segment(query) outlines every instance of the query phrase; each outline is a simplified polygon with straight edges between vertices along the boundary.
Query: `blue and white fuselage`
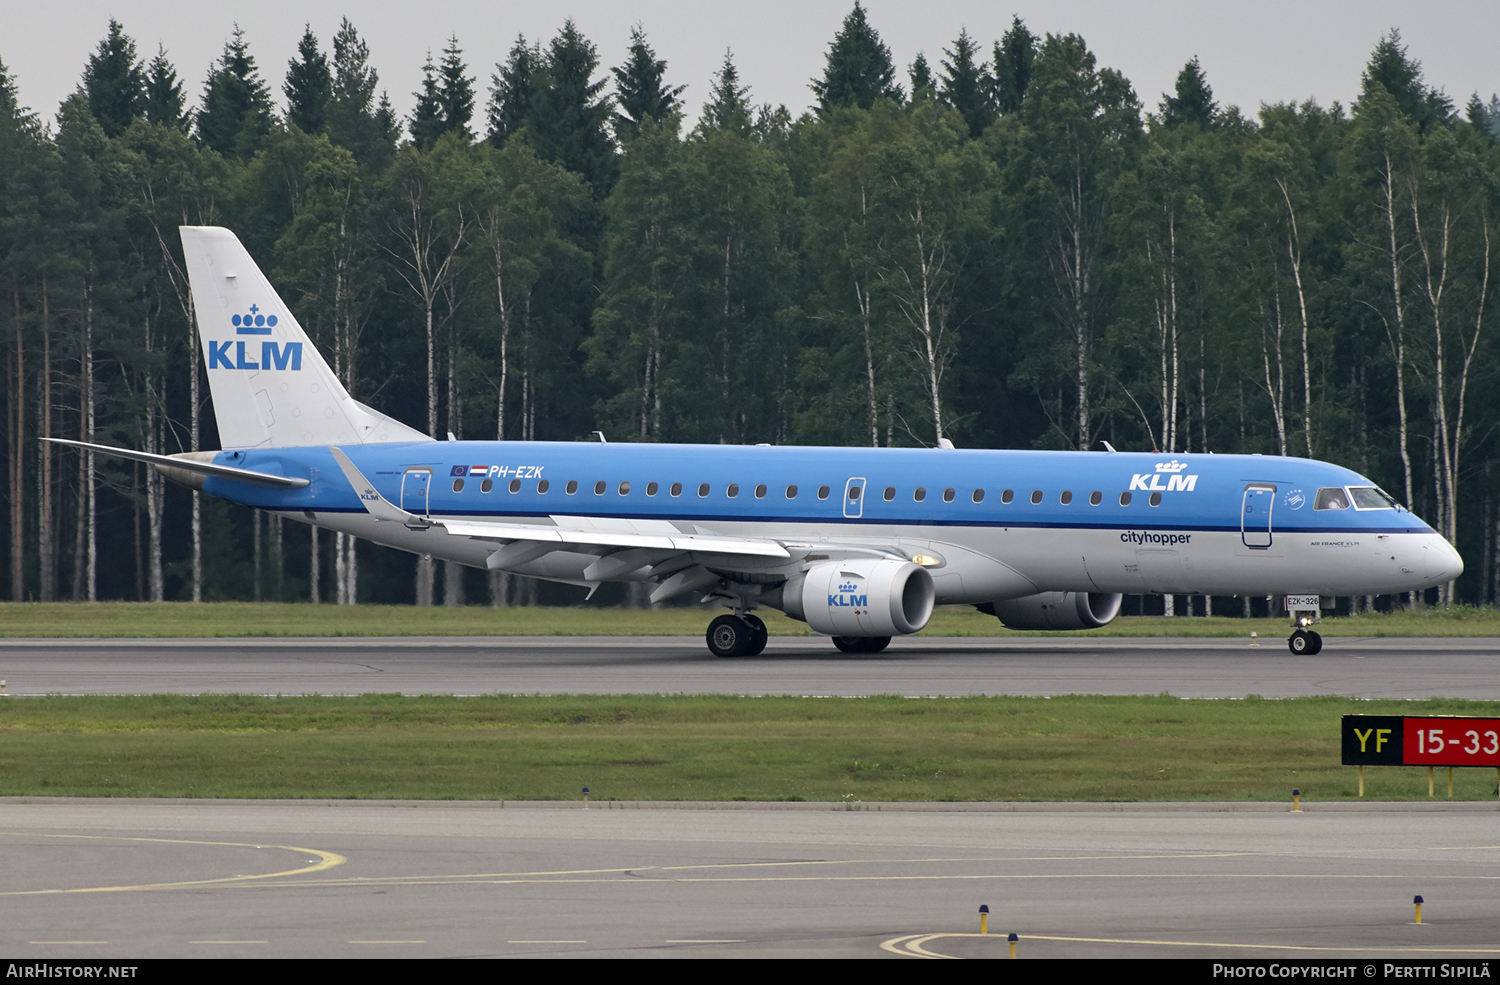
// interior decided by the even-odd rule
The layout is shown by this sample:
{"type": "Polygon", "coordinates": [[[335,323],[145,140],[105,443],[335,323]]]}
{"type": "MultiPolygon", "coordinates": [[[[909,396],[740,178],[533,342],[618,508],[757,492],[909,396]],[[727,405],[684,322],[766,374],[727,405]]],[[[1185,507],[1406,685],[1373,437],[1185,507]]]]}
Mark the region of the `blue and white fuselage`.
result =
{"type": "MultiPolygon", "coordinates": [[[[990,602],[1042,592],[1363,595],[1412,591],[1456,578],[1463,564],[1450,544],[1417,516],[1366,494],[1368,509],[1353,500],[1374,483],[1350,470],[1317,461],[1281,457],[1058,452],[459,441],[352,446],[342,449],[386,500],[430,520],[551,526],[578,520],[630,531],[664,523],[679,531],[800,543],[858,545],[928,559],[938,604],[990,602]],[[1315,509],[1318,490],[1347,490],[1327,508],[1315,509]]],[[[268,489],[210,476],[204,491],[242,504],[303,518],[383,544],[483,567],[495,545],[448,535],[441,526],[417,527],[372,518],[326,447],[220,452],[213,461],[256,471],[312,479],[305,489],[268,489]]],[[[594,554],[557,551],[513,569],[518,573],[583,584],[594,554]]],[[[758,558],[745,573],[785,568],[758,558]]]]}

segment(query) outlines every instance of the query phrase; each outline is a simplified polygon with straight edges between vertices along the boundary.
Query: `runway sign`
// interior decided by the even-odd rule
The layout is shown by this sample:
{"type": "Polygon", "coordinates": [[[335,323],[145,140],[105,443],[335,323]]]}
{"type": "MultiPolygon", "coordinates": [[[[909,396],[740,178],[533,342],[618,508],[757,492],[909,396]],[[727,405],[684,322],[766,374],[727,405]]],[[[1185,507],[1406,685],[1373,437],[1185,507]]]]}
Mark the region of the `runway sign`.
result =
{"type": "Polygon", "coordinates": [[[1342,765],[1483,766],[1500,767],[1500,718],[1372,716],[1351,715],[1342,717],[1342,765]]]}

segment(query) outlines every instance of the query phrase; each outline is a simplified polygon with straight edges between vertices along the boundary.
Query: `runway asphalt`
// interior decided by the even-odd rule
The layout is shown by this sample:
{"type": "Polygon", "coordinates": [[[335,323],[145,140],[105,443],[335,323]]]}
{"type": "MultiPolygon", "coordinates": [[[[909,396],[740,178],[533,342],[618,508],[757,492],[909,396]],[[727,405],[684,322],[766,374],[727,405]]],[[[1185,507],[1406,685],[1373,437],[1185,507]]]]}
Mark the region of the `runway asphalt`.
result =
{"type": "Polygon", "coordinates": [[[10,695],[154,693],[356,694],[373,692],[410,694],[697,693],[840,695],[900,694],[933,696],[1168,693],[1182,697],[1215,697],[1333,695],[1363,698],[1457,697],[1500,701],[1500,638],[1327,638],[1321,655],[1293,657],[1279,638],[1251,648],[1245,639],[1129,638],[907,638],[878,655],[841,654],[820,638],[779,638],[758,658],[715,659],[695,637],[578,637],[402,638],[119,640],[7,640],[0,643],[0,675],[10,695]]]}
{"type": "Polygon", "coordinates": [[[151,957],[821,957],[1003,956],[1006,932],[1018,933],[1021,958],[1125,957],[1413,959],[1500,957],[1494,882],[1500,875],[1495,804],[1435,809],[1349,805],[1291,815],[1285,805],[1114,805],[1113,809],[1040,805],[846,811],[823,804],[792,809],[644,810],[459,803],[341,803],[0,800],[0,850],[7,862],[0,892],[0,954],[16,959],[88,959],[89,963],[151,957]],[[979,905],[988,904],[990,937],[977,937],[979,905]],[[1414,926],[1412,898],[1424,896],[1423,924],[1414,926]]]}

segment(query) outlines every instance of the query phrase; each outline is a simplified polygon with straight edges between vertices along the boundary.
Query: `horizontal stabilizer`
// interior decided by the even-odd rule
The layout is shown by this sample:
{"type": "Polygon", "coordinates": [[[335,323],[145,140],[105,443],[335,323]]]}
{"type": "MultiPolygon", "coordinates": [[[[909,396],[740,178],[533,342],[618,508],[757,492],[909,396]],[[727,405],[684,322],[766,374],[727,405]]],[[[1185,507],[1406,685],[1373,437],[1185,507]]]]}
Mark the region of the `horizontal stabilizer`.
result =
{"type": "Polygon", "coordinates": [[[311,483],[307,478],[287,477],[200,461],[180,456],[149,453],[59,438],[42,438],[43,441],[86,449],[124,459],[145,462],[164,469],[175,469],[198,474],[240,481],[262,486],[281,488],[305,488],[311,483]]]}

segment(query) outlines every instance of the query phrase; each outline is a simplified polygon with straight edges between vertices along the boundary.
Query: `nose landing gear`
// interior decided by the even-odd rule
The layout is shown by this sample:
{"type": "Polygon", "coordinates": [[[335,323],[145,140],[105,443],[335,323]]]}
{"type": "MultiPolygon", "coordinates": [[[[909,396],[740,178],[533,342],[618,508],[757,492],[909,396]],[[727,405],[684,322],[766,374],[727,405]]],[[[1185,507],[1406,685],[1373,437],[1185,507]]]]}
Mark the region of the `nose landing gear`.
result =
{"type": "Polygon", "coordinates": [[[1321,635],[1313,631],[1298,629],[1292,633],[1288,640],[1289,651],[1294,655],[1314,655],[1320,652],[1322,645],[1321,635]]]}
{"type": "Polygon", "coordinates": [[[1322,650],[1322,637],[1309,627],[1319,618],[1321,607],[1319,596],[1287,596],[1287,604],[1293,619],[1293,631],[1288,640],[1288,648],[1293,655],[1316,655],[1322,650]]]}

